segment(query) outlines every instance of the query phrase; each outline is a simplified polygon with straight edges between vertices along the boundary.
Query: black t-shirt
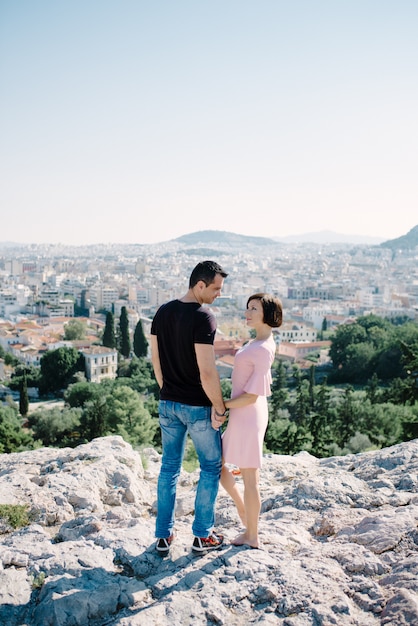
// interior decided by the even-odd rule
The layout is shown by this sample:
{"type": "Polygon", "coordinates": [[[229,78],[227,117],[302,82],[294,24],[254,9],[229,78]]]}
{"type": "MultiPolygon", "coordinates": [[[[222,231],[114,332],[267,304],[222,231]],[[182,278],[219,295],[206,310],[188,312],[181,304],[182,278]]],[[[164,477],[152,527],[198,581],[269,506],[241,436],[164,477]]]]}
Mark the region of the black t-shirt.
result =
{"type": "Polygon", "coordinates": [[[160,392],[160,398],[195,406],[210,406],[211,404],[202,387],[195,353],[194,344],[206,344],[213,345],[216,331],[216,321],[212,312],[197,303],[185,303],[179,300],[173,300],[161,306],[156,313],[151,326],[151,333],[157,337],[160,362],[163,378],[163,386],[160,392]]]}

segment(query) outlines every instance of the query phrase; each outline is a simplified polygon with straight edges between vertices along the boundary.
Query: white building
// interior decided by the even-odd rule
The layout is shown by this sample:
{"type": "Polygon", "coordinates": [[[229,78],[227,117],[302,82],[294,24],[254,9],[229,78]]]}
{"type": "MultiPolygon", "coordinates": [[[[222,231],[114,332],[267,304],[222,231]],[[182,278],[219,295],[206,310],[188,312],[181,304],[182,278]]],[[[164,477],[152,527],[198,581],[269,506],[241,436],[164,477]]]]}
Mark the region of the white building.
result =
{"type": "Polygon", "coordinates": [[[287,323],[285,322],[282,326],[275,330],[275,334],[280,340],[275,342],[315,342],[317,338],[317,332],[314,328],[306,326],[306,325],[293,322],[287,323]]]}
{"type": "Polygon", "coordinates": [[[85,367],[86,377],[89,382],[99,382],[106,378],[115,379],[117,372],[117,351],[113,349],[102,346],[92,346],[92,347],[81,351],[85,359],[85,367]]]}

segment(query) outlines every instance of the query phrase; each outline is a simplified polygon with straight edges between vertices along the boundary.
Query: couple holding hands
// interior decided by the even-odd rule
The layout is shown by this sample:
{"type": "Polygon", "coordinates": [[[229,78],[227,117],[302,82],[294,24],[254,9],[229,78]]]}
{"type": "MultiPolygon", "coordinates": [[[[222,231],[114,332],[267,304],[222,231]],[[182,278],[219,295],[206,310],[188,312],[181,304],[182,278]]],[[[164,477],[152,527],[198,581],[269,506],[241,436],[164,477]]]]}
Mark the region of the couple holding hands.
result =
{"type": "Polygon", "coordinates": [[[151,349],[154,372],[160,388],[159,413],[162,441],[162,460],[157,489],[156,550],[162,556],[167,555],[174,537],[176,488],[183,458],[188,433],[196,450],[200,466],[200,474],[196,490],[192,551],[201,554],[222,547],[224,537],[214,532],[216,499],[220,482],[233,500],[244,529],[231,543],[256,548],[260,547],[258,524],[261,506],[259,487],[259,472],[262,462],[263,441],[268,421],[268,409],[267,398],[270,394],[271,368],[275,355],[276,346],[271,329],[282,324],[282,305],[277,297],[264,293],[255,293],[248,298],[245,314],[247,326],[255,331],[255,336],[236,353],[232,377],[231,399],[223,399],[213,346],[216,330],[216,319],[208,307],[220,294],[227,274],[219,264],[213,261],[204,261],[197,264],[190,275],[188,292],[182,297],[163,304],[157,311],[151,326],[151,349]],[[244,485],[244,491],[242,495],[230,465],[238,466],[244,485]],[[227,426],[221,436],[221,426],[228,417],[227,426]]]}

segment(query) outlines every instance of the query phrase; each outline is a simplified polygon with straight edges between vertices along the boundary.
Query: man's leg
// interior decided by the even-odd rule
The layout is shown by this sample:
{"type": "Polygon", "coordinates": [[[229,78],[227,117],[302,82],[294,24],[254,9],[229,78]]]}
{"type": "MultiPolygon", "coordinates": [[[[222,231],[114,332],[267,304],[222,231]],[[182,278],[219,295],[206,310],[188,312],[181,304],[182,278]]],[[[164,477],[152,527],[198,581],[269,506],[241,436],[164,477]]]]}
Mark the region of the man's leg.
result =
{"type": "Polygon", "coordinates": [[[211,534],[215,521],[215,504],[218,491],[222,465],[221,450],[221,438],[220,431],[212,428],[211,423],[211,407],[188,407],[188,430],[196,450],[200,465],[200,474],[195,501],[195,516],[192,529],[194,536],[204,538],[211,534]]]}
{"type": "Polygon", "coordinates": [[[160,401],[159,406],[159,418],[161,430],[162,442],[162,462],[158,481],[157,494],[157,509],[156,528],[155,535],[159,538],[167,538],[172,535],[174,525],[174,521],[176,490],[177,481],[180,474],[182,461],[184,453],[187,429],[185,425],[177,418],[176,411],[177,403],[166,401],[160,401]]]}

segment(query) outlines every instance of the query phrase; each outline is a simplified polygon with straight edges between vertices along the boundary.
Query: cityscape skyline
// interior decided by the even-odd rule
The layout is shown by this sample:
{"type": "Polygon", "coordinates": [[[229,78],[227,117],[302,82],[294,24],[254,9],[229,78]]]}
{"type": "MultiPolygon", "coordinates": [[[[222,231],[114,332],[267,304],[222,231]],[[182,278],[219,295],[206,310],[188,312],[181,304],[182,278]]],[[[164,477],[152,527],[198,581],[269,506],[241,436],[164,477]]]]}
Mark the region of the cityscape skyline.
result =
{"type": "Polygon", "coordinates": [[[50,0],[0,3],[0,78],[3,88],[0,103],[0,182],[1,240],[22,243],[60,243],[70,245],[105,243],[159,243],[208,228],[276,238],[326,230],[338,233],[392,239],[407,233],[416,224],[418,127],[416,123],[418,85],[414,78],[418,60],[415,29],[418,5],[409,0],[397,4],[360,0],[347,3],[272,0],[205,3],[129,0],[117,4],[95,0],[58,4],[50,0]]]}
{"type": "Polygon", "coordinates": [[[401,233],[399,237],[392,237],[388,238],[364,235],[351,233],[351,234],[338,233],[327,229],[313,232],[302,232],[298,234],[279,237],[269,234],[265,236],[258,236],[236,232],[212,229],[199,230],[194,232],[183,233],[178,237],[153,243],[147,243],[139,241],[122,242],[100,241],[92,243],[87,242],[79,244],[47,241],[41,242],[25,242],[0,240],[0,252],[6,255],[8,249],[20,250],[22,254],[32,249],[45,246],[49,248],[66,249],[113,247],[117,248],[124,245],[134,248],[144,246],[151,250],[160,245],[185,244],[199,244],[220,245],[224,244],[236,246],[239,241],[246,245],[259,244],[264,240],[273,244],[296,245],[304,244],[321,245],[331,245],[376,246],[388,242],[402,240],[407,237],[412,237],[408,247],[411,247],[411,242],[416,239],[417,224],[405,233],[401,233]]]}

